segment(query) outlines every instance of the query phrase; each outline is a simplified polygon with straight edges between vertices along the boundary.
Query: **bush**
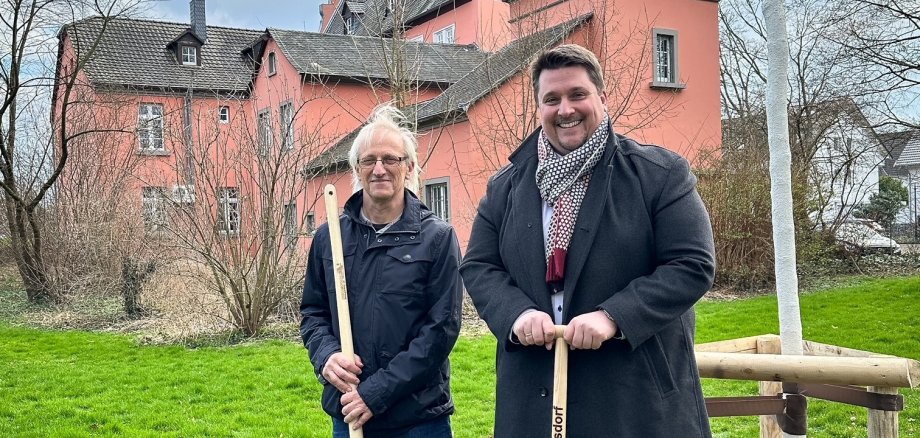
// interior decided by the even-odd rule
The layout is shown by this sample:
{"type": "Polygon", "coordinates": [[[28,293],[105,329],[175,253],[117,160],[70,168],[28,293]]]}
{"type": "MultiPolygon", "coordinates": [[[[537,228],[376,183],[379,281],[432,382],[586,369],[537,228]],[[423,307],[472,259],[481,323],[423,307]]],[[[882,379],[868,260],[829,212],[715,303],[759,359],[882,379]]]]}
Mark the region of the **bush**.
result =
{"type": "MultiPolygon", "coordinates": [[[[717,262],[716,287],[745,290],[760,289],[772,286],[774,282],[774,257],[770,176],[768,166],[769,160],[766,151],[750,148],[734,150],[722,156],[709,155],[698,162],[699,192],[709,211],[713,229],[717,262]]],[[[808,215],[808,190],[802,172],[794,172],[793,195],[797,258],[800,263],[822,263],[824,259],[838,257],[832,235],[814,230],[808,215]]]]}

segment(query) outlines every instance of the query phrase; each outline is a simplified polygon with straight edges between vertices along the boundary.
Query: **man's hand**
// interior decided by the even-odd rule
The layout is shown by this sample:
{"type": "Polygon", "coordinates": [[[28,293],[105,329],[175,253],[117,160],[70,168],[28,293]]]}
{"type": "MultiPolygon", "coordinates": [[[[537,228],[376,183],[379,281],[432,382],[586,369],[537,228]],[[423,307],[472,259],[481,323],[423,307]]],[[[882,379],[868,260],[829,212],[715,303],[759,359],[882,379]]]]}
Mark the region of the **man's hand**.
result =
{"type": "Polygon", "coordinates": [[[555,327],[552,318],[547,313],[534,310],[522,313],[513,324],[512,330],[522,345],[527,346],[531,345],[544,346],[547,350],[551,350],[555,337],[555,327]]]}
{"type": "Polygon", "coordinates": [[[354,355],[354,362],[341,352],[336,352],[328,358],[322,370],[322,376],[330,383],[342,393],[346,393],[352,390],[352,385],[357,385],[360,381],[358,377],[361,373],[361,368],[363,368],[363,363],[358,355],[354,355]]]}
{"type": "Polygon", "coordinates": [[[567,326],[564,332],[563,337],[572,349],[598,349],[607,340],[615,336],[617,329],[617,325],[601,310],[599,310],[577,316],[572,319],[567,326]]]}
{"type": "Polygon", "coordinates": [[[350,425],[352,429],[356,429],[360,428],[369,420],[373,417],[373,414],[366,405],[357,391],[351,391],[342,395],[340,400],[343,407],[342,412],[345,416],[344,421],[350,425]]]}

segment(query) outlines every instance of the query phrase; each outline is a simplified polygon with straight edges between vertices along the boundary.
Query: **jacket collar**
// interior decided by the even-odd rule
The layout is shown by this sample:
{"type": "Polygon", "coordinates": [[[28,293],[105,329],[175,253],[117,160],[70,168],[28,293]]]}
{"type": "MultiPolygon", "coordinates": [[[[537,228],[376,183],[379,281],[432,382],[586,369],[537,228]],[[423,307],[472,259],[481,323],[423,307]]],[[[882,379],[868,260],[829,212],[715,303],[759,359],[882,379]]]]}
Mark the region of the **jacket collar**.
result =
{"type": "MultiPolygon", "coordinates": [[[[542,200],[536,186],[535,175],[537,164],[537,154],[536,145],[541,129],[536,129],[509,158],[514,168],[514,180],[519,182],[512,195],[512,202],[528,227],[517,230],[522,233],[533,232],[531,238],[525,240],[519,245],[520,255],[526,266],[539,267],[529,270],[528,279],[534,291],[547,290],[549,286],[544,282],[546,271],[544,241],[542,231],[542,200]],[[533,223],[540,226],[532,227],[533,223]]],[[[566,261],[566,271],[563,291],[569,291],[564,296],[564,320],[568,321],[571,308],[570,303],[579,278],[598,231],[600,216],[609,197],[608,193],[613,175],[613,156],[618,153],[619,139],[608,124],[609,134],[604,155],[593,171],[591,180],[584,202],[576,220],[576,224],[566,261]]],[[[549,293],[537,293],[536,298],[540,308],[551,308],[549,293]]]]}
{"type": "MultiPolygon", "coordinates": [[[[542,131],[542,127],[532,132],[508,158],[510,162],[516,166],[523,166],[526,161],[537,156],[537,151],[536,146],[538,138],[542,131]]],[[[612,123],[608,123],[608,137],[607,146],[603,157],[598,165],[609,161],[611,156],[619,146],[619,141],[612,128],[612,123]]]]}
{"type": "MultiPolygon", "coordinates": [[[[414,193],[407,189],[404,189],[405,202],[404,209],[400,217],[395,224],[388,229],[385,233],[400,232],[411,232],[418,233],[421,229],[421,220],[433,214],[417,197],[414,193]]],[[[350,197],[345,205],[343,213],[349,217],[356,223],[364,224],[370,226],[371,224],[361,219],[361,209],[363,205],[363,190],[359,190],[350,197]]]]}

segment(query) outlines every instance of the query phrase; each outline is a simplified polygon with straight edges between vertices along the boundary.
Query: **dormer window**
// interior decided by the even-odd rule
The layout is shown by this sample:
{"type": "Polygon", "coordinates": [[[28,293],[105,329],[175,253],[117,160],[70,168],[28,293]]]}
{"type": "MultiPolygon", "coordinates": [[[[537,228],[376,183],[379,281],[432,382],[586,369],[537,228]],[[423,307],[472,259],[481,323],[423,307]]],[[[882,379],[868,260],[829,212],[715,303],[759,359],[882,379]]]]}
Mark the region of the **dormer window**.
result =
{"type": "Polygon", "coordinates": [[[359,22],[357,14],[349,14],[345,20],[345,35],[356,35],[358,28],[358,22],[359,22]]]}
{"type": "Polygon", "coordinates": [[[193,46],[181,46],[181,59],[182,65],[199,65],[198,60],[198,48],[193,46]]]}
{"type": "Polygon", "coordinates": [[[270,52],[268,55],[268,72],[269,76],[276,74],[276,56],[274,52],[270,52]]]}

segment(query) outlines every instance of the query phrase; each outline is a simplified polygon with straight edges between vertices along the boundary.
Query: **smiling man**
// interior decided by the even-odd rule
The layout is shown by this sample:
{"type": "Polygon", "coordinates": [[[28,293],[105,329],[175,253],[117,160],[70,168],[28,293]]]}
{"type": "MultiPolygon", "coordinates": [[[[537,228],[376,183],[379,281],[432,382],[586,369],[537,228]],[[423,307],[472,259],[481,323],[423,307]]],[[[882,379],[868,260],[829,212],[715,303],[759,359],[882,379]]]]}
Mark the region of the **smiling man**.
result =
{"type": "Polygon", "coordinates": [[[450,372],[448,356],[459,334],[462,287],[458,271],[459,245],[452,226],[435,216],[414,194],[418,187],[418,170],[415,135],[404,126],[404,115],[394,107],[387,105],[377,109],[368,124],[360,130],[348,155],[357,191],[346,203],[340,221],[356,360],[346,357],[340,350],[330,238],[326,224],[319,228],[311,245],[301,307],[302,320],[300,332],[317,376],[323,385],[322,407],[332,418],[332,437],[349,437],[348,428],[363,427],[366,438],[404,437],[449,438],[451,434],[450,415],[454,410],[449,384],[450,372]]]}
{"type": "Polygon", "coordinates": [[[467,252],[460,270],[477,310],[498,339],[495,438],[545,436],[550,432],[554,324],[567,324],[563,336],[572,350],[568,364],[568,436],[675,437],[707,437],[711,435],[693,350],[695,318],[692,306],[712,285],[715,266],[711,226],[686,160],[663,148],[641,144],[613,132],[607,112],[602,71],[596,56],[579,45],[562,45],[540,55],[532,67],[533,86],[541,126],[509,158],[510,163],[491,178],[475,219],[467,252]]]}

